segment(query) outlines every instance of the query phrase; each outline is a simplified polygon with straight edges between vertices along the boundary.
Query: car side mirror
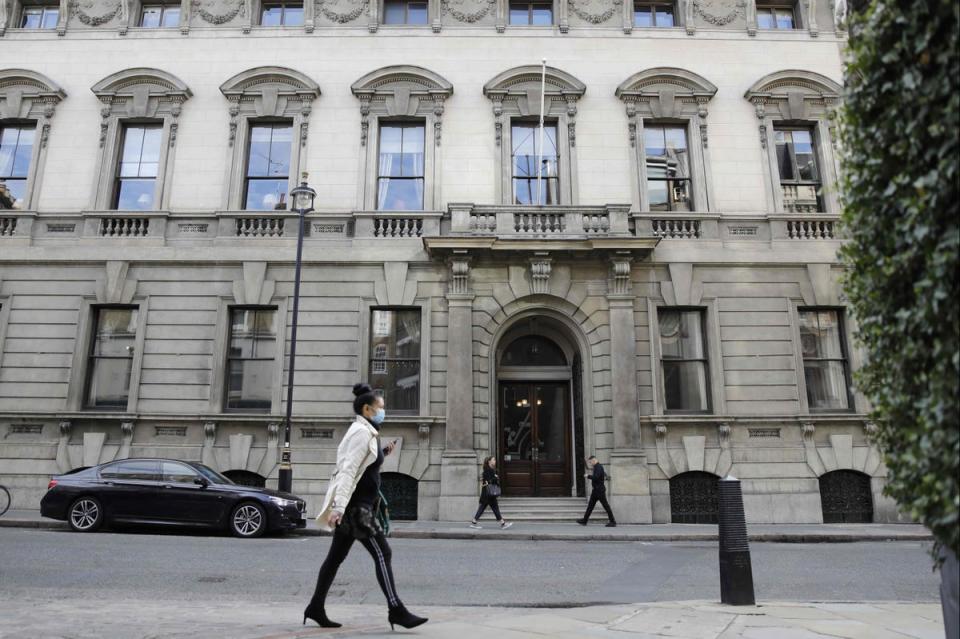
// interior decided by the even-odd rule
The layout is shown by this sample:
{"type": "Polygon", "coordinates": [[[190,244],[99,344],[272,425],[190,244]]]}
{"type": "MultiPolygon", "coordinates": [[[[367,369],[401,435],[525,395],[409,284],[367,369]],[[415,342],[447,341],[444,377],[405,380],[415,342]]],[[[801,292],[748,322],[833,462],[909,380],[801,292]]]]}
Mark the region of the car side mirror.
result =
{"type": "Polygon", "coordinates": [[[202,477],[198,477],[194,479],[194,483],[201,486],[203,488],[204,488],[208,487],[210,483],[206,478],[202,477]]]}

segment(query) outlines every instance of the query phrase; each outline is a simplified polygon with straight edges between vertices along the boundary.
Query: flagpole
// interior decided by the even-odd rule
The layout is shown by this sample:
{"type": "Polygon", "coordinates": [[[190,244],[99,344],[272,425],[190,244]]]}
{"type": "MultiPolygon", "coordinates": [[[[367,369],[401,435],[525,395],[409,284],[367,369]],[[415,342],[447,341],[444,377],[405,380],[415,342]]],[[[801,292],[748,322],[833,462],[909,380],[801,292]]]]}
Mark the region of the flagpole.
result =
{"type": "Polygon", "coordinates": [[[545,57],[542,61],[541,92],[539,122],[539,137],[537,159],[537,205],[541,205],[542,199],[542,180],[543,146],[544,124],[545,90],[546,61],[545,57]]]}

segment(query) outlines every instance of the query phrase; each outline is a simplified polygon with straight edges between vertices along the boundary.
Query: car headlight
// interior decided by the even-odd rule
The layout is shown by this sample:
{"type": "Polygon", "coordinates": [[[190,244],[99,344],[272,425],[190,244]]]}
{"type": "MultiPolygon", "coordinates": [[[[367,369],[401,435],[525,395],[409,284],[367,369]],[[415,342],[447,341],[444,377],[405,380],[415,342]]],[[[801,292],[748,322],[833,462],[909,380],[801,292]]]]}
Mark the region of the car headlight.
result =
{"type": "Polygon", "coordinates": [[[294,506],[297,504],[297,501],[274,496],[270,496],[269,499],[271,502],[281,507],[294,506]]]}

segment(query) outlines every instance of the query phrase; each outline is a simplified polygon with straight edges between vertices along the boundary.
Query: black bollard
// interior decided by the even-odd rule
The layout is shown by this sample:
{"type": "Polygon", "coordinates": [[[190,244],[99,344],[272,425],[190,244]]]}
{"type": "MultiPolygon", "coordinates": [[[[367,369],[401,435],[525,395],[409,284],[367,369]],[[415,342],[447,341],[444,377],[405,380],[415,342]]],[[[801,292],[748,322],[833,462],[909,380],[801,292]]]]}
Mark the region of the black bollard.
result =
{"type": "Polygon", "coordinates": [[[721,603],[732,605],[754,605],[755,601],[749,545],[745,520],[743,501],[740,481],[731,476],[719,480],[719,561],[721,592],[721,603]]]}

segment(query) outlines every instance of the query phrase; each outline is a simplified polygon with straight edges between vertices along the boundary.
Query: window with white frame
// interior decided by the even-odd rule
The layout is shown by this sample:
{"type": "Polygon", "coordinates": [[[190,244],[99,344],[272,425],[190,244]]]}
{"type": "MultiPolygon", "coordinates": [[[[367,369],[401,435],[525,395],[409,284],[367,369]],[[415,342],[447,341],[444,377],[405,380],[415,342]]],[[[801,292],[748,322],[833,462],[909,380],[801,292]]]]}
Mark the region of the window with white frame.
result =
{"type": "Polygon", "coordinates": [[[60,13],[60,7],[59,2],[23,2],[21,10],[19,24],[20,28],[28,29],[49,30],[56,29],[59,21],[60,13]]]}
{"type": "Polygon", "coordinates": [[[756,5],[756,12],[757,28],[765,30],[791,30],[799,28],[796,12],[796,8],[793,2],[785,1],[773,1],[757,0],[756,5]]]}
{"type": "Polygon", "coordinates": [[[808,406],[811,411],[848,410],[851,404],[848,382],[849,378],[849,370],[842,315],[838,309],[808,309],[799,309],[799,318],[801,349],[808,406]]]}
{"type": "Polygon", "coordinates": [[[292,124],[288,122],[280,123],[252,123],[250,129],[245,177],[244,199],[243,208],[247,210],[287,210],[287,195],[289,183],[292,142],[292,124]]]}
{"type": "Polygon", "coordinates": [[[540,129],[538,124],[534,122],[515,121],[511,127],[513,191],[513,203],[521,205],[548,205],[559,204],[559,152],[557,142],[557,126],[555,122],[545,123],[543,130],[543,152],[540,156],[540,129]],[[538,187],[538,160],[540,164],[538,187]]]}
{"type": "Polygon", "coordinates": [[[179,26],[180,20],[181,7],[180,3],[160,3],[153,2],[143,4],[141,7],[139,25],[142,28],[158,29],[159,28],[175,28],[179,26]]]}
{"type": "Polygon", "coordinates": [[[658,308],[658,323],[665,410],[669,412],[700,413],[710,411],[709,367],[705,331],[705,312],[700,309],[658,308]]]}
{"type": "Polygon", "coordinates": [[[383,0],[383,19],[382,23],[385,25],[427,25],[429,19],[428,4],[427,0],[383,0]]]}
{"type": "Polygon", "coordinates": [[[116,181],[112,208],[118,210],[153,210],[155,206],[156,181],[159,169],[162,123],[138,124],[125,124],[123,128],[119,155],[117,161],[116,181]]]}
{"type": "Polygon", "coordinates": [[[227,358],[225,409],[229,411],[270,412],[272,405],[272,397],[275,384],[276,357],[278,345],[277,332],[277,309],[273,307],[235,307],[230,309],[230,329],[227,358]]]}
{"type": "Polygon", "coordinates": [[[784,210],[790,212],[823,212],[822,187],[818,165],[814,130],[810,127],[785,127],[779,126],[774,128],[778,170],[784,210]]]}
{"type": "Polygon", "coordinates": [[[677,21],[675,7],[673,2],[669,2],[641,0],[634,1],[634,26],[640,28],[647,28],[654,27],[661,28],[678,26],[677,21]]]}
{"type": "Polygon", "coordinates": [[[11,203],[10,208],[17,209],[23,208],[27,193],[28,181],[32,159],[36,127],[35,123],[24,123],[4,125],[0,122],[0,182],[6,186],[7,196],[11,203]]]}
{"type": "Polygon", "coordinates": [[[93,328],[86,372],[86,389],[84,395],[84,403],[87,408],[119,410],[126,410],[128,403],[138,323],[138,306],[100,306],[93,308],[93,328]]]}
{"type": "Polygon", "coordinates": [[[272,27],[281,26],[303,26],[304,22],[304,6],[302,1],[290,0],[284,0],[282,1],[265,1],[261,3],[260,25],[272,27]]]}
{"type": "Polygon", "coordinates": [[[687,128],[682,125],[648,123],[644,122],[644,151],[646,171],[646,187],[650,211],[689,211],[693,210],[689,148],[687,138],[687,128]]]}
{"type": "Polygon", "coordinates": [[[381,394],[392,411],[398,412],[415,413],[419,411],[420,400],[421,342],[421,310],[417,308],[376,308],[371,310],[370,359],[370,384],[381,394]]]}
{"type": "Polygon", "coordinates": [[[553,0],[510,0],[509,5],[509,24],[512,26],[549,26],[553,25],[553,0]]]}
{"type": "Polygon", "coordinates": [[[424,126],[422,122],[396,122],[382,121],[379,128],[379,149],[377,210],[424,210],[424,182],[425,178],[424,157],[424,126]]]}

